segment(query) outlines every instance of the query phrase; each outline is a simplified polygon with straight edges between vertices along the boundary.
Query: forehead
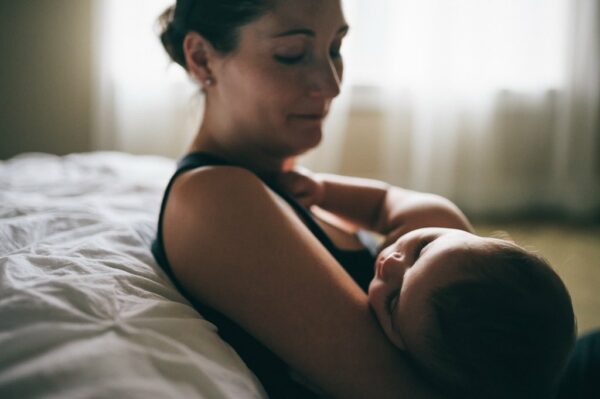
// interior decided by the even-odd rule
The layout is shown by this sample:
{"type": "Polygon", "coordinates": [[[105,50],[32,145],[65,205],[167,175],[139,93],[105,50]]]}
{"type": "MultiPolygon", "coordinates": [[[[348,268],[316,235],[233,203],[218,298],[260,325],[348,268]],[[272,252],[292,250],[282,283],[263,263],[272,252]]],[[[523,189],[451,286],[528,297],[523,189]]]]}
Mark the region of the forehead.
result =
{"type": "Polygon", "coordinates": [[[426,247],[421,257],[406,273],[404,277],[405,283],[402,287],[401,299],[408,308],[417,307],[423,308],[434,289],[468,278],[474,278],[479,275],[478,270],[488,265],[498,247],[498,239],[485,238],[461,232],[456,232],[441,237],[433,242],[429,248],[426,247]]]}
{"type": "Polygon", "coordinates": [[[305,12],[314,15],[320,8],[329,3],[334,3],[334,1],[328,0],[274,0],[274,11],[283,13],[294,12],[305,12]]]}
{"type": "Polygon", "coordinates": [[[298,28],[308,28],[318,33],[329,30],[336,31],[346,23],[342,11],[340,0],[275,0],[273,8],[257,21],[256,27],[262,35],[269,36],[279,32],[278,30],[298,28]]]}
{"type": "Polygon", "coordinates": [[[479,237],[465,234],[457,234],[443,237],[435,241],[424,253],[416,263],[405,273],[400,300],[400,312],[413,315],[415,311],[421,313],[426,312],[429,298],[436,289],[474,276],[472,272],[486,257],[490,250],[490,242],[479,237]]]}
{"type": "Polygon", "coordinates": [[[452,277],[455,277],[468,264],[486,252],[486,243],[479,237],[459,232],[443,236],[431,243],[430,248],[426,247],[423,254],[415,265],[419,266],[411,269],[417,276],[419,281],[431,283],[442,283],[452,277]]]}

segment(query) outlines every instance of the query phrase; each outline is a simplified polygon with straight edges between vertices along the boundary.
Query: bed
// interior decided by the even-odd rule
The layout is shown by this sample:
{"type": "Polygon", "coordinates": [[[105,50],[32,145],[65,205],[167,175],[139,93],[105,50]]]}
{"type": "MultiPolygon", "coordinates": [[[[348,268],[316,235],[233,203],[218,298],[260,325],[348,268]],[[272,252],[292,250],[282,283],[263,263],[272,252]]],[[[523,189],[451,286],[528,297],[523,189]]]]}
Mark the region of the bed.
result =
{"type": "Polygon", "coordinates": [[[175,166],[172,159],[111,152],[94,152],[64,156],[35,153],[23,154],[0,163],[0,398],[43,398],[266,398],[263,388],[230,346],[220,339],[214,326],[202,318],[181,295],[154,261],[149,248],[156,231],[156,221],[163,190],[175,166]]]}

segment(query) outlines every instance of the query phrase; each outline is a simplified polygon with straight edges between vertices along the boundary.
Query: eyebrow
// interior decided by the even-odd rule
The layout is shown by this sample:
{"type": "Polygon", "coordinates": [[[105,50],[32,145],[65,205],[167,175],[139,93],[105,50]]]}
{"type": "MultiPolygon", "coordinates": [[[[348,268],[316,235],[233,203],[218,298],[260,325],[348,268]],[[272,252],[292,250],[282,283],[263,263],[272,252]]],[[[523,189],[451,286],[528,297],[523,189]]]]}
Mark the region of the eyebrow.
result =
{"type": "MultiPolygon", "coordinates": [[[[317,36],[313,30],[306,28],[297,28],[293,29],[279,33],[273,36],[273,38],[277,38],[296,35],[304,35],[312,37],[317,36]]],[[[343,25],[336,33],[336,35],[343,34],[347,33],[349,29],[349,25],[343,25]]]]}

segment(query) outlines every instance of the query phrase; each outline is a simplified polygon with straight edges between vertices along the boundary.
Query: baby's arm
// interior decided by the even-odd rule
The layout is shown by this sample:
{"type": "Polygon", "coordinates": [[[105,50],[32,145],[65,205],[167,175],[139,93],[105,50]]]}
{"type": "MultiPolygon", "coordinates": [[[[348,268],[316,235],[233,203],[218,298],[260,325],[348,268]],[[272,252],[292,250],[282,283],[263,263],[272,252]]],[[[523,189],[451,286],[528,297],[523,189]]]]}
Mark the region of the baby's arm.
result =
{"type": "Polygon", "coordinates": [[[336,215],[357,226],[384,235],[386,239],[383,245],[388,245],[407,232],[421,227],[445,227],[473,231],[472,227],[465,215],[449,200],[437,195],[417,192],[396,187],[377,180],[349,177],[330,174],[316,174],[302,168],[282,175],[280,180],[281,186],[293,195],[306,207],[316,206],[336,215]]]}
{"type": "Polygon", "coordinates": [[[301,204],[308,208],[315,206],[341,217],[359,227],[374,231],[375,225],[382,202],[389,186],[385,183],[373,180],[341,176],[332,174],[314,173],[305,168],[297,168],[296,170],[283,174],[279,181],[281,187],[296,198],[301,204]]]}

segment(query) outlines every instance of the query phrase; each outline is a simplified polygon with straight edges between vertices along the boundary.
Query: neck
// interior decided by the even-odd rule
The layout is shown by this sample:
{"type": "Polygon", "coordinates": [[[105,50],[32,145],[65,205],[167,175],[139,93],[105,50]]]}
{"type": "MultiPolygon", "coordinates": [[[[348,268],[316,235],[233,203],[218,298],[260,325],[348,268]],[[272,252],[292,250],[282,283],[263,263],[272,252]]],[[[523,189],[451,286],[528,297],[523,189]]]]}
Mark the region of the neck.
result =
{"type": "Polygon", "coordinates": [[[204,151],[218,156],[232,163],[238,164],[252,171],[258,175],[266,179],[270,179],[279,174],[293,169],[296,162],[296,156],[284,156],[267,153],[266,151],[249,143],[244,142],[238,139],[242,134],[238,131],[233,131],[229,135],[225,129],[217,130],[216,126],[212,126],[206,118],[202,124],[190,148],[190,152],[204,151]]]}
{"type": "Polygon", "coordinates": [[[204,114],[201,125],[189,151],[205,151],[223,158],[233,163],[238,164],[252,171],[263,178],[269,179],[283,172],[293,169],[296,162],[296,154],[277,154],[262,147],[252,140],[255,134],[244,134],[244,128],[235,123],[235,118],[228,114],[223,114],[229,107],[219,106],[219,99],[214,94],[206,93],[204,114]]]}

